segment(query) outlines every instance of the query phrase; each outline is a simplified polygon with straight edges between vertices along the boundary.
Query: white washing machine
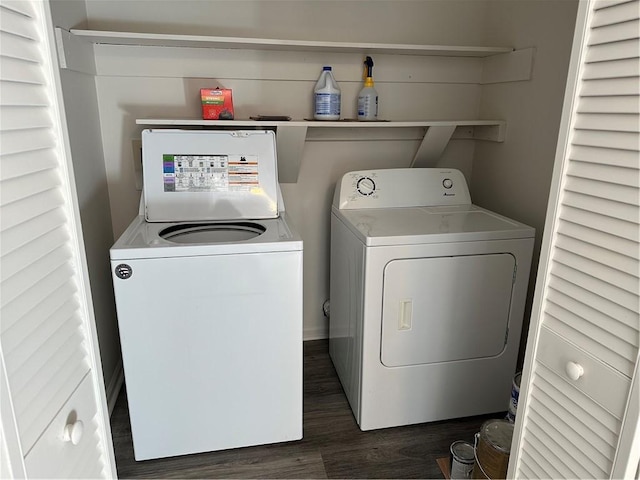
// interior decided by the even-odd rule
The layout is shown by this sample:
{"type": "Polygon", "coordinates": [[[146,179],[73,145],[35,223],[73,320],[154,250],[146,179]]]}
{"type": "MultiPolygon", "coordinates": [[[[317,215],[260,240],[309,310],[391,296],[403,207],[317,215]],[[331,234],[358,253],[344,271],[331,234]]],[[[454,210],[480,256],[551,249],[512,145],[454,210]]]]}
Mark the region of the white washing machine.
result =
{"type": "Polygon", "coordinates": [[[534,229],[472,204],[464,176],[457,169],[396,169],[350,172],[336,185],[331,218],[330,326],[330,354],[358,424],[362,430],[367,430],[503,411],[507,410],[518,352],[534,239],[534,229]]]}
{"type": "Polygon", "coordinates": [[[287,222],[277,180],[275,141],[273,131],[204,131],[146,130],[142,133],[143,153],[143,199],[140,216],[135,219],[110,250],[114,286],[135,457],[140,460],[302,439],[302,293],[303,241],[287,222]]]}

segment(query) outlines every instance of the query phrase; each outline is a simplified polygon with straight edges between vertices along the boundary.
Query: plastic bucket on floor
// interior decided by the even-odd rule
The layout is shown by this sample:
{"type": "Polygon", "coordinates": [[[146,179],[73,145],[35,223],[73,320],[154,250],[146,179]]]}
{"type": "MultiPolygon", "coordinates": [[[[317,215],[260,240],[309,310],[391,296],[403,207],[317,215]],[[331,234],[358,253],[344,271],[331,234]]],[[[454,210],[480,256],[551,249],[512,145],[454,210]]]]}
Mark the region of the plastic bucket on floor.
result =
{"type": "Polygon", "coordinates": [[[514,377],[512,384],[511,398],[509,403],[507,415],[507,419],[511,422],[515,422],[519,397],[520,386],[521,380],[521,373],[517,373],[514,377]]]}
{"type": "Polygon", "coordinates": [[[482,426],[480,431],[475,437],[475,461],[472,474],[472,479],[487,479],[492,480],[505,479],[508,466],[514,425],[507,420],[498,419],[486,421],[482,426]]]}
{"type": "Polygon", "coordinates": [[[462,441],[456,441],[450,445],[450,479],[470,479],[475,459],[474,448],[470,443],[462,441]]]}

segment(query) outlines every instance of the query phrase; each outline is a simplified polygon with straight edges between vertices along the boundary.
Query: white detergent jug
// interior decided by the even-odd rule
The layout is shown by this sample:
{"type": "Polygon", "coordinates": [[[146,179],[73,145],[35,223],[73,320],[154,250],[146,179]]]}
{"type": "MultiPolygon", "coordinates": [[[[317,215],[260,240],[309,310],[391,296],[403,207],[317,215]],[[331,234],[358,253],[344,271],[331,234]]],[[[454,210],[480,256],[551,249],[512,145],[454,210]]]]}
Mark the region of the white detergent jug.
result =
{"type": "Polygon", "coordinates": [[[321,74],[314,88],[314,118],[317,120],[335,121],[340,119],[341,93],[332,73],[332,68],[329,66],[324,66],[321,74]]]}

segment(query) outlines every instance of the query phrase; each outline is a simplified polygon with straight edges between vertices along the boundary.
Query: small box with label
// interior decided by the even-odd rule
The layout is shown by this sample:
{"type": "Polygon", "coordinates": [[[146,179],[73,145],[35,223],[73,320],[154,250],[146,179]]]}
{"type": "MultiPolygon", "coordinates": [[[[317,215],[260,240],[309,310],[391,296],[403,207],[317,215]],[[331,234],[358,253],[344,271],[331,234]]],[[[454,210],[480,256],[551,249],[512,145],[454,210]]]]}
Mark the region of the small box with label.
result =
{"type": "Polygon", "coordinates": [[[202,88],[200,91],[202,107],[202,115],[204,120],[234,120],[234,114],[232,96],[232,90],[216,88],[214,89],[202,88]]]}

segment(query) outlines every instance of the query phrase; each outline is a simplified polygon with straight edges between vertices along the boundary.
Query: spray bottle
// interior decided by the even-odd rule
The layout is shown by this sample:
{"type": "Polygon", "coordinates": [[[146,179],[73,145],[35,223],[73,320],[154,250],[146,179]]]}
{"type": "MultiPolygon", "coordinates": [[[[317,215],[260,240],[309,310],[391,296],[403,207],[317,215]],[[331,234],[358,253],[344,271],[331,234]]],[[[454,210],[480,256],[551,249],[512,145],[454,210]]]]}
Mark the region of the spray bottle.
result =
{"type": "Polygon", "coordinates": [[[372,73],[374,63],[371,57],[367,56],[364,62],[365,67],[364,72],[365,79],[364,82],[364,87],[360,92],[358,96],[358,105],[357,112],[359,121],[373,121],[377,120],[378,110],[378,95],[374,87],[374,83],[372,73]]]}

